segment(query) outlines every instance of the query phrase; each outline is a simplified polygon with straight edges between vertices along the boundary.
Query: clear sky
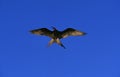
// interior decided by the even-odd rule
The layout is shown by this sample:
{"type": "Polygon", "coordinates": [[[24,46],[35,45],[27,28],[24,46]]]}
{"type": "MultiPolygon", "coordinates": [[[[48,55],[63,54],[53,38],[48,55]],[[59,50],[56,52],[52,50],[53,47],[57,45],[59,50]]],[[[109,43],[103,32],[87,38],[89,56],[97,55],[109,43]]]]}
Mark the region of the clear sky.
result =
{"type": "Polygon", "coordinates": [[[0,0],[0,77],[120,77],[120,0],[0,0]],[[34,35],[29,33],[29,30],[45,27],[51,29],[51,26],[55,26],[58,30],[63,30],[69,27],[77,29],[89,33],[85,36],[77,37],[71,37],[61,40],[64,45],[65,45],[67,49],[64,49],[56,44],[54,44],[48,48],[46,47],[50,39],[50,38],[44,36],[40,36],[34,35]]]}

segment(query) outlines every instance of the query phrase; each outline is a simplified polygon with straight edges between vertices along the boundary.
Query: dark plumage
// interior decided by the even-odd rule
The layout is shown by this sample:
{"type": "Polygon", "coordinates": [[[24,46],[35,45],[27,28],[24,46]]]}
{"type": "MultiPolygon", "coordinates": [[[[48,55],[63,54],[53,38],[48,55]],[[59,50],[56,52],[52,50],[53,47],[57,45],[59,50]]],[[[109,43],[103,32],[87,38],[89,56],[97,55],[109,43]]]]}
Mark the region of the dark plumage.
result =
{"type": "Polygon", "coordinates": [[[87,34],[84,32],[82,32],[72,28],[68,28],[63,31],[59,31],[54,27],[53,26],[53,31],[48,30],[50,29],[44,28],[42,28],[29,31],[34,34],[42,35],[49,36],[51,38],[52,38],[48,45],[49,46],[53,43],[57,43],[58,44],[64,48],[66,47],[60,42],[60,39],[65,38],[69,36],[81,36],[87,34]]]}

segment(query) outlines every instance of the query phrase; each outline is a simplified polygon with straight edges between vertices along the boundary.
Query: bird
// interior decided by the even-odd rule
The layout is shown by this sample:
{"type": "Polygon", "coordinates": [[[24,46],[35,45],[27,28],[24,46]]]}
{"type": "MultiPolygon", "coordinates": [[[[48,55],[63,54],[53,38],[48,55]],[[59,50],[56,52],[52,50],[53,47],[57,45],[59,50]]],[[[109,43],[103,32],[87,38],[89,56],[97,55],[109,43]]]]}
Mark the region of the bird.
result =
{"type": "Polygon", "coordinates": [[[46,28],[42,28],[31,30],[29,31],[33,34],[42,35],[47,36],[51,38],[50,42],[48,43],[48,47],[52,45],[54,43],[56,43],[65,49],[67,48],[62,44],[63,43],[59,40],[65,38],[69,36],[82,36],[87,34],[87,33],[77,30],[73,28],[66,28],[65,30],[61,31],[57,30],[56,28],[52,26],[53,31],[52,29],[52,31],[46,28]]]}

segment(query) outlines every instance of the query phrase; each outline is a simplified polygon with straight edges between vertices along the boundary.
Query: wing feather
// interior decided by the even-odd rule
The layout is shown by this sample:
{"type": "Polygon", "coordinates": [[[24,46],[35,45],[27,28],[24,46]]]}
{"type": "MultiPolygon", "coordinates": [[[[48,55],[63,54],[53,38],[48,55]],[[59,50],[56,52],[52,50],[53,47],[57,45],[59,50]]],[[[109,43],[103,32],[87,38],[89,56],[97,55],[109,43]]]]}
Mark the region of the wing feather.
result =
{"type": "Polygon", "coordinates": [[[50,29],[45,28],[41,28],[39,29],[31,30],[30,32],[34,34],[43,35],[47,36],[52,37],[52,31],[48,30],[50,29]]]}
{"type": "Polygon", "coordinates": [[[68,28],[62,32],[61,33],[62,38],[65,38],[69,36],[81,36],[87,34],[84,32],[82,32],[72,28],[68,28]]]}

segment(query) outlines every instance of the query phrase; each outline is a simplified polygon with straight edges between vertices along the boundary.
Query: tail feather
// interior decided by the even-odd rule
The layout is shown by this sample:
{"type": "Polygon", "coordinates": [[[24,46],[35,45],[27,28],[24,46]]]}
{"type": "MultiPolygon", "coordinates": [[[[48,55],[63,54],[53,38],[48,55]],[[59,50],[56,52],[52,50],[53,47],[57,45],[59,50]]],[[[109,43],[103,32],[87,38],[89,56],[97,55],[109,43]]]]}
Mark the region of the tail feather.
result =
{"type": "Polygon", "coordinates": [[[55,42],[54,39],[51,39],[49,43],[48,44],[48,48],[50,46],[55,42]]]}
{"type": "Polygon", "coordinates": [[[55,41],[55,42],[65,49],[66,49],[64,45],[60,42],[59,38],[58,37],[55,41]]]}
{"type": "Polygon", "coordinates": [[[48,42],[48,47],[52,45],[52,44],[56,42],[56,43],[65,49],[66,49],[64,45],[60,42],[59,38],[55,39],[51,39],[49,43],[48,42]]]}

